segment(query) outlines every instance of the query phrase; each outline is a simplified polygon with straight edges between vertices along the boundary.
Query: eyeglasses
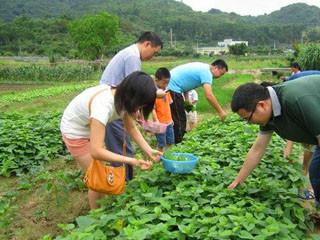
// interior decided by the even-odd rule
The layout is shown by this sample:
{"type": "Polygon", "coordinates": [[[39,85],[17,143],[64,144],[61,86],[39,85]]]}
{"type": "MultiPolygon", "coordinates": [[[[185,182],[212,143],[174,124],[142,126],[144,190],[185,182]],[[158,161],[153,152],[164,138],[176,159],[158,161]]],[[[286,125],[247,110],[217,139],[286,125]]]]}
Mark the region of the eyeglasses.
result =
{"type": "Polygon", "coordinates": [[[253,108],[250,115],[248,116],[250,117],[244,118],[242,119],[248,123],[250,123],[254,113],[256,109],[257,103],[253,106],[255,107],[253,108]]]}

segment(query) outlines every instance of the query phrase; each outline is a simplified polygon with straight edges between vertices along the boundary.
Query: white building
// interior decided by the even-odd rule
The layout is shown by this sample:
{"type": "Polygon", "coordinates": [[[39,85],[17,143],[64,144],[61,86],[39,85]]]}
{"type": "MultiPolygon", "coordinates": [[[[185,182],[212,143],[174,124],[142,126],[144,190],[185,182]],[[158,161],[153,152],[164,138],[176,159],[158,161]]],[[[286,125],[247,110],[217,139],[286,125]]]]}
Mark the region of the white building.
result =
{"type": "Polygon", "coordinates": [[[227,47],[198,47],[200,48],[196,48],[196,52],[202,55],[223,55],[223,54],[228,52],[229,51],[227,47]]]}
{"type": "Polygon", "coordinates": [[[248,46],[248,41],[234,41],[231,39],[224,39],[224,41],[222,42],[218,42],[218,46],[214,47],[196,47],[194,50],[198,53],[202,55],[222,55],[229,52],[229,50],[228,46],[230,46],[243,43],[248,46]]]}
{"type": "Polygon", "coordinates": [[[248,45],[248,41],[234,41],[231,39],[224,39],[224,41],[222,42],[218,42],[218,46],[221,47],[226,47],[238,44],[242,44],[243,42],[247,47],[248,45]]]}

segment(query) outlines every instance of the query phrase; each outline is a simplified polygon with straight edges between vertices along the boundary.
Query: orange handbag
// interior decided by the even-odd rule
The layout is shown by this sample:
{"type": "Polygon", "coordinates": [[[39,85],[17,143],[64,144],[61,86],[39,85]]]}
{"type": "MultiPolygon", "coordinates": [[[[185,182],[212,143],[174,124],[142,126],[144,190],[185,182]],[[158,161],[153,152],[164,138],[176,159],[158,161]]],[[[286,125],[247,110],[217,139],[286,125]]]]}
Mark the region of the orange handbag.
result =
{"type": "MultiPolygon", "coordinates": [[[[90,164],[87,170],[83,179],[85,184],[88,188],[97,192],[103,193],[107,194],[118,195],[124,192],[125,188],[125,179],[126,173],[124,164],[120,167],[114,167],[107,165],[103,162],[98,160],[93,159],[90,164]]],[[[91,113],[91,104],[94,97],[106,89],[103,89],[92,96],[89,102],[89,117],[91,113]]],[[[123,150],[123,155],[126,155],[126,143],[124,137],[123,150]]]]}
{"type": "Polygon", "coordinates": [[[86,172],[84,179],[85,184],[88,188],[97,192],[103,193],[107,194],[118,195],[124,192],[125,188],[125,166],[118,167],[114,167],[106,165],[97,160],[93,159],[90,164],[86,172]]]}

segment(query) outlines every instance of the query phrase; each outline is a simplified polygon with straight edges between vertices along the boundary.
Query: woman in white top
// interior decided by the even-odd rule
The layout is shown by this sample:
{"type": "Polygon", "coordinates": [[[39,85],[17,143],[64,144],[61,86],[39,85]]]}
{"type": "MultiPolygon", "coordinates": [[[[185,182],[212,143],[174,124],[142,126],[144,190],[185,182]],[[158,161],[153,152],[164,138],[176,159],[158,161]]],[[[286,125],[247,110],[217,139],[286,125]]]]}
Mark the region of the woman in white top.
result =
{"type": "MultiPolygon", "coordinates": [[[[65,144],[72,155],[83,170],[86,171],[92,159],[103,161],[123,163],[139,167],[143,170],[151,169],[152,162],[137,159],[120,155],[107,150],[104,143],[105,135],[105,125],[110,122],[116,119],[122,118],[127,132],[133,139],[150,158],[157,162],[160,160],[160,152],[151,148],[136,127],[134,122],[137,112],[141,112],[146,119],[153,108],[156,97],[156,88],[153,79],[148,75],[142,72],[138,71],[127,76],[120,85],[115,90],[106,85],[101,85],[87,89],[74,98],[66,108],[63,115],[60,128],[65,144]],[[90,116],[89,113],[89,102],[90,104],[90,116]]],[[[88,193],[89,199],[89,204],[91,208],[97,208],[97,200],[105,195],[89,189],[88,193]]]]}

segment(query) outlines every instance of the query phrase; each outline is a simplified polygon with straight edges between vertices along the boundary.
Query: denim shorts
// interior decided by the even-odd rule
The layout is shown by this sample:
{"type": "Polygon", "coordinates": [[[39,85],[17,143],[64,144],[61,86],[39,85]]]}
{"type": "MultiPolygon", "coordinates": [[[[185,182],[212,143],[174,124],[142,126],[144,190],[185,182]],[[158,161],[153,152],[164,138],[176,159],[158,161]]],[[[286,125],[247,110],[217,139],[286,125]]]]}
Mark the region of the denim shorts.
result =
{"type": "Polygon", "coordinates": [[[156,134],[157,142],[157,144],[159,148],[163,148],[167,146],[175,143],[174,138],[174,136],[173,123],[172,123],[168,125],[165,133],[161,134],[156,134]]]}

